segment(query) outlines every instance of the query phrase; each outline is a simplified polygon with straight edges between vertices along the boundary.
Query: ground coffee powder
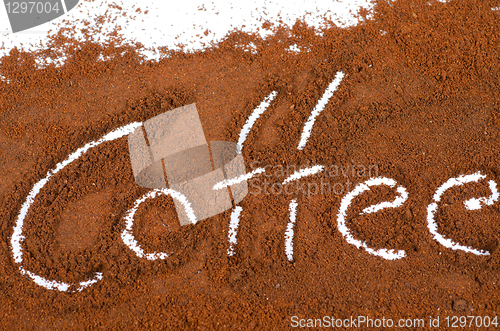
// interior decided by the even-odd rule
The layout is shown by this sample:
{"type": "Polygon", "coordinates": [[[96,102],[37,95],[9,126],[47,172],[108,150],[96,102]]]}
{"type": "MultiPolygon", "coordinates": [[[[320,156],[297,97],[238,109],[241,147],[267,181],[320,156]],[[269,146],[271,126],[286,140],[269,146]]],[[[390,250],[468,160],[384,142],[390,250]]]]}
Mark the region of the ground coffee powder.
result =
{"type": "Polygon", "coordinates": [[[463,200],[491,196],[488,179],[500,183],[500,74],[499,70],[500,14],[498,1],[379,1],[372,16],[354,28],[329,27],[320,32],[298,21],[291,29],[276,27],[268,39],[235,31],[217,45],[195,53],[169,52],[158,62],[146,61],[138,54],[141,45],[120,44],[119,34],[103,45],[93,40],[90,29],[85,43],[59,33],[53,37],[50,49],[32,53],[15,50],[1,59],[0,104],[0,320],[3,329],[47,330],[108,329],[281,329],[293,325],[293,319],[342,318],[368,316],[373,319],[424,319],[427,328],[430,319],[456,315],[495,316],[499,312],[500,214],[498,202],[474,211],[465,210],[463,200]],[[137,212],[134,233],[145,250],[175,252],[169,259],[153,261],[138,258],[121,241],[125,212],[148,190],[135,185],[125,137],[98,146],[57,174],[40,192],[26,218],[23,230],[23,267],[48,279],[72,283],[91,278],[94,272],[102,272],[104,279],[80,292],[68,293],[45,289],[20,272],[12,254],[11,239],[18,214],[33,185],[75,150],[130,122],[143,121],[174,108],[196,102],[207,140],[236,141],[249,115],[272,90],[278,93],[266,112],[258,119],[242,150],[248,169],[268,166],[266,174],[249,181],[250,193],[240,204],[242,209],[234,256],[227,257],[230,210],[194,225],[179,227],[171,197],[160,197],[146,201],[137,212]],[[405,250],[406,257],[391,261],[373,255],[346,242],[337,227],[337,215],[344,196],[374,175],[391,178],[408,191],[408,198],[401,207],[360,215],[363,208],[396,198],[395,189],[380,185],[359,196],[348,211],[346,223],[354,237],[377,249],[405,250]],[[480,171],[487,179],[445,191],[434,218],[441,233],[455,242],[491,253],[486,257],[444,247],[428,232],[427,209],[437,189],[450,178],[480,171]],[[296,149],[305,121],[339,70],[346,75],[316,122],[305,149],[296,149]],[[303,188],[286,195],[278,185],[286,176],[281,169],[322,164],[330,171],[299,180],[303,188]],[[293,262],[286,259],[284,238],[292,198],[297,201],[293,262]],[[63,66],[36,67],[36,59],[63,53],[68,56],[63,66]]]}

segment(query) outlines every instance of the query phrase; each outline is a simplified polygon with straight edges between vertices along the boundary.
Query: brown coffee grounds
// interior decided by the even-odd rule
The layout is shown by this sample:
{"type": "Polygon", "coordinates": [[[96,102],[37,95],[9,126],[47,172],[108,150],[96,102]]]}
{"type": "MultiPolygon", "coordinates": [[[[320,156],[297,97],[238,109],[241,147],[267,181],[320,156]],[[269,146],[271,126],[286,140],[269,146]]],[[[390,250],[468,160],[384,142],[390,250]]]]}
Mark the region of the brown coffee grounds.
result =
{"type": "Polygon", "coordinates": [[[499,202],[476,211],[465,210],[463,200],[491,195],[487,180],[500,183],[500,119],[499,24],[498,1],[399,1],[377,1],[374,17],[351,29],[325,28],[321,36],[300,21],[291,29],[277,28],[268,40],[237,32],[202,53],[164,52],[169,56],[157,62],[146,61],[137,53],[141,46],[110,42],[101,45],[89,38],[83,43],[62,34],[54,35],[50,50],[31,53],[15,50],[1,59],[0,72],[10,83],[0,81],[0,210],[2,245],[0,249],[0,318],[2,329],[49,330],[109,329],[281,329],[291,326],[291,317],[310,318],[364,316],[389,319],[417,318],[442,317],[456,315],[495,316],[500,309],[499,202]],[[377,175],[392,178],[407,189],[410,198],[399,208],[358,215],[366,207],[395,198],[395,190],[380,185],[358,197],[348,211],[347,224],[353,236],[371,247],[406,251],[407,257],[390,262],[347,243],[337,228],[337,215],[342,197],[370,176],[349,172],[303,178],[300,183],[339,184],[343,191],[284,195],[263,192],[263,185],[283,182],[281,176],[260,176],[243,201],[235,257],[227,257],[230,210],[194,225],[178,227],[172,198],[162,197],[146,201],[137,212],[134,233],[146,251],[175,252],[163,262],[140,259],[122,243],[123,215],[147,190],[134,183],[126,138],[95,147],[55,176],[37,197],[24,224],[24,268],[44,277],[70,283],[90,279],[95,271],[103,272],[104,279],[79,293],[64,293],[42,288],[20,273],[12,255],[10,241],[17,216],[32,186],[72,152],[116,128],[135,121],[143,121],[171,109],[195,102],[208,140],[237,141],[240,130],[253,109],[274,89],[279,94],[251,131],[243,150],[248,170],[256,166],[326,165],[347,168],[376,165],[377,175]],[[435,217],[440,233],[458,243],[491,252],[487,257],[449,249],[434,240],[427,227],[427,209],[436,190],[450,178],[481,171],[486,180],[446,190],[435,217]],[[306,119],[339,69],[347,75],[315,123],[313,132],[303,152],[296,149],[306,119]],[[291,199],[298,200],[293,262],[286,260],[284,241],[291,199]],[[36,69],[35,59],[62,51],[68,56],[64,66],[36,69]],[[255,54],[244,49],[251,41],[258,47],[255,54]],[[305,50],[297,54],[286,50],[293,44],[305,50]],[[97,60],[102,53],[110,60],[97,60]]]}

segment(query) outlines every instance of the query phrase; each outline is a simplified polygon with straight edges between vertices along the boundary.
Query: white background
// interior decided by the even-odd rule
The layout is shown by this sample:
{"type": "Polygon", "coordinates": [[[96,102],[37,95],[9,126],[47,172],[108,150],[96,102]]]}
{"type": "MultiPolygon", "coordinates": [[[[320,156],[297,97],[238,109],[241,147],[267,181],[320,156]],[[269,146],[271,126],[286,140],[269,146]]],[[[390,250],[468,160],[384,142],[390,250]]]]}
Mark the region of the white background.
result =
{"type": "MultiPolygon", "coordinates": [[[[237,29],[247,32],[259,32],[263,37],[268,30],[258,31],[265,20],[276,24],[281,19],[285,25],[292,26],[298,18],[306,20],[309,25],[320,27],[326,18],[343,27],[354,25],[358,22],[356,15],[361,7],[371,10],[372,6],[369,0],[346,0],[342,1],[328,0],[217,0],[204,1],[198,0],[170,1],[154,1],[150,0],[132,1],[99,1],[89,2],[81,0],[77,7],[55,20],[22,32],[12,33],[4,4],[0,6],[0,48],[0,57],[6,54],[14,47],[32,49],[44,47],[48,30],[57,31],[60,26],[76,26],[76,30],[83,26],[85,20],[95,24],[95,18],[107,11],[116,21],[103,27],[103,35],[117,26],[122,27],[122,31],[127,40],[139,41],[149,48],[166,46],[170,49],[179,49],[178,44],[184,44],[187,50],[202,49],[206,44],[220,40],[232,30],[237,29]],[[123,11],[109,7],[114,3],[120,5],[123,11]],[[206,37],[204,33],[207,29],[211,32],[206,37]],[[136,13],[137,8],[141,8],[142,13],[136,13]],[[66,19],[71,23],[63,23],[66,19]],[[122,17],[123,12],[128,14],[122,17]]],[[[150,59],[156,58],[154,52],[144,53],[150,59]]],[[[25,1],[23,0],[8,0],[12,1],[25,1]]]]}

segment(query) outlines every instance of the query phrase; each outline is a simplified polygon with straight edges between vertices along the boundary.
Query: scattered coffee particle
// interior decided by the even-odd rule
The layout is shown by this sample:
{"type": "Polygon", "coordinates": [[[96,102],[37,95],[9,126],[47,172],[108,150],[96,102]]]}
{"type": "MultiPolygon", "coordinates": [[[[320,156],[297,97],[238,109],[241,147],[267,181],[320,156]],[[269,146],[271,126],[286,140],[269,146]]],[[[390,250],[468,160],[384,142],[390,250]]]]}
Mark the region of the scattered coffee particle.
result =
{"type": "Polygon", "coordinates": [[[453,301],[453,310],[458,311],[462,311],[466,309],[468,305],[466,301],[461,299],[457,299],[453,301]]]}

